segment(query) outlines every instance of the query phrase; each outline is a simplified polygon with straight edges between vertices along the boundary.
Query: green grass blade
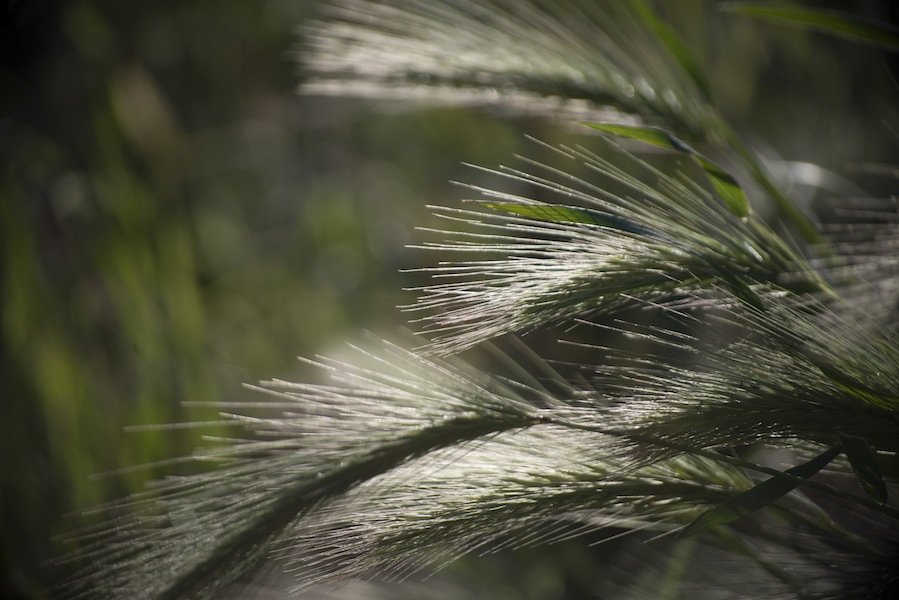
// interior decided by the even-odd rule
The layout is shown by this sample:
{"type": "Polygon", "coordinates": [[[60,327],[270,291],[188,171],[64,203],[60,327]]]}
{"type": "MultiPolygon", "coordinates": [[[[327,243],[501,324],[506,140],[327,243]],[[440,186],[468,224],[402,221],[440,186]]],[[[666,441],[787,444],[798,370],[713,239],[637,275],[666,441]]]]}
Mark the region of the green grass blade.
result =
{"type": "Polygon", "coordinates": [[[663,129],[649,126],[637,126],[602,123],[585,122],[583,124],[591,128],[625,138],[646,142],[663,148],[675,150],[694,155],[694,150],[685,143],[663,129]]]}
{"type": "Polygon", "coordinates": [[[831,382],[856,398],[871,406],[892,411],[896,411],[899,406],[899,397],[890,394],[886,394],[881,390],[874,389],[861,382],[857,377],[853,377],[830,365],[817,361],[811,361],[831,382]]]}
{"type": "Polygon", "coordinates": [[[596,123],[584,123],[588,127],[611,134],[652,144],[656,146],[681,152],[690,155],[695,162],[703,169],[718,194],[733,214],[742,218],[747,217],[751,211],[749,202],[747,197],[733,176],[728,173],[718,165],[692,148],[684,142],[663,129],[654,127],[596,123]]]}
{"type": "Polygon", "coordinates": [[[644,23],[656,36],[693,81],[706,100],[711,100],[711,90],[704,72],[677,32],[658,16],[644,0],[634,0],[633,5],[634,10],[644,23]]]}
{"type": "Polygon", "coordinates": [[[874,501],[881,505],[886,502],[888,495],[887,487],[882,477],[876,458],[876,454],[871,446],[863,437],[847,434],[841,431],[840,435],[842,446],[851,465],[862,486],[874,501]]]}
{"type": "Polygon", "coordinates": [[[746,217],[750,214],[750,207],[748,199],[740,186],[734,178],[722,168],[705,157],[694,152],[692,157],[704,170],[717,193],[722,198],[733,213],[741,218],[746,217]]]}
{"type": "MultiPolygon", "coordinates": [[[[772,476],[771,478],[702,514],[689,524],[678,535],[684,537],[697,534],[715,527],[737,520],[771,504],[797,487],[798,483],[791,477],[772,476]]],[[[787,470],[785,474],[805,479],[810,478],[833,460],[841,451],[840,446],[835,446],[809,461],[787,470]]]]}
{"type": "Polygon", "coordinates": [[[771,198],[785,219],[791,223],[806,242],[822,246],[823,238],[817,226],[801,208],[780,189],[759,159],[757,155],[747,147],[736,133],[730,129],[725,129],[724,133],[730,146],[743,161],[748,168],[751,176],[771,198]]]}
{"type": "Polygon", "coordinates": [[[670,553],[659,590],[659,600],[676,600],[682,597],[684,584],[687,579],[687,574],[696,549],[696,539],[690,540],[680,540],[670,553]]]}
{"type": "Polygon", "coordinates": [[[472,202],[483,207],[534,220],[546,222],[585,224],[611,228],[639,235],[652,234],[647,228],[631,222],[623,218],[593,210],[573,206],[542,204],[525,204],[510,202],[472,202]]]}
{"type": "Polygon", "coordinates": [[[774,22],[801,28],[817,31],[857,42],[873,45],[893,51],[899,51],[899,28],[850,14],[836,11],[793,5],[773,4],[769,2],[737,2],[723,5],[722,9],[733,13],[761,18],[774,22]]]}

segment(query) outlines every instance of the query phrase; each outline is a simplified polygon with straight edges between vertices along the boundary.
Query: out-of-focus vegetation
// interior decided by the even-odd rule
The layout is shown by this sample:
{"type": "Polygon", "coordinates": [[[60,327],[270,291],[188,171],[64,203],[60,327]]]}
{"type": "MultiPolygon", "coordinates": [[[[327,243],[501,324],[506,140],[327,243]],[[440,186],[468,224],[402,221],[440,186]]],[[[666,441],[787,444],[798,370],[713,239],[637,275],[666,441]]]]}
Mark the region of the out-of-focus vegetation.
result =
{"type": "MultiPolygon", "coordinates": [[[[379,112],[357,101],[295,96],[297,26],[314,13],[315,3],[296,0],[131,3],[80,0],[71,2],[8,3],[1,10],[2,81],[0,91],[0,240],[2,268],[2,419],[0,423],[1,596],[37,597],[67,569],[47,562],[66,548],[54,537],[72,528],[65,515],[138,491],[148,479],[178,471],[178,467],[155,467],[97,479],[96,474],[188,454],[202,439],[191,429],[125,432],[124,427],[215,418],[215,412],[182,403],[245,398],[241,383],[296,373],[295,356],[322,352],[368,328],[388,333],[406,320],[394,307],[411,299],[398,290],[414,281],[397,270],[418,265],[418,257],[404,245],[417,239],[413,227],[430,223],[426,203],[450,203],[460,194],[445,182],[464,178],[461,161],[495,166],[524,146],[523,131],[550,142],[577,134],[537,121],[503,121],[485,111],[440,109],[405,113],[379,112]]],[[[850,164],[886,162],[899,155],[896,136],[870,134],[899,126],[890,62],[881,51],[716,13],[714,3],[694,1],[663,9],[706,64],[717,99],[733,122],[770,144],[771,157],[810,162],[841,172],[850,164]]],[[[890,3],[855,2],[854,11],[884,20],[896,15],[890,3]]],[[[827,195],[808,187],[810,206],[827,195]]],[[[878,180],[865,180],[866,189],[877,195],[878,180]]]]}
{"type": "Polygon", "coordinates": [[[412,264],[404,245],[413,240],[412,225],[427,222],[425,203],[451,193],[445,181],[458,176],[462,157],[490,162],[514,150],[520,139],[510,126],[462,112],[374,117],[353,103],[296,97],[295,30],[312,9],[309,2],[264,2],[174,2],[142,4],[107,2],[38,3],[4,8],[2,104],[0,119],[3,374],[2,495],[3,595],[32,597],[63,571],[46,563],[64,547],[52,538],[77,523],[64,515],[140,490],[146,480],[174,470],[153,468],[99,479],[94,475],[185,454],[201,441],[192,430],[124,432],[126,426],[214,418],[214,411],[183,407],[184,402],[244,398],[242,383],[296,372],[296,355],[310,355],[368,328],[392,329],[404,319],[393,307],[404,301],[398,269],[412,264]]]}

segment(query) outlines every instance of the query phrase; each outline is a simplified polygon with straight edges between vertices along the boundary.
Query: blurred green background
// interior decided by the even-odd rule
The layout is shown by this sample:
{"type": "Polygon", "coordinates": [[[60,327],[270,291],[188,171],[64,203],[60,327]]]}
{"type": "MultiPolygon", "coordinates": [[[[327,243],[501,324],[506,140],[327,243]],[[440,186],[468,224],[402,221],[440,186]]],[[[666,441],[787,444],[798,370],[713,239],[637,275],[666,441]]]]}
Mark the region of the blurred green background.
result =
{"type": "MultiPolygon", "coordinates": [[[[140,3],[94,0],[9,2],[0,6],[0,310],[2,409],[0,420],[0,597],[46,597],[45,587],[64,576],[68,567],[47,562],[68,547],[58,537],[80,523],[72,514],[139,490],[148,479],[191,468],[162,466],[105,477],[96,474],[188,454],[206,430],[124,431],[129,426],[216,418],[214,410],[186,407],[182,403],[252,398],[240,384],[274,377],[305,378],[295,356],[329,352],[367,329],[388,337],[407,320],[395,307],[412,299],[400,289],[418,281],[397,271],[431,261],[405,245],[422,239],[415,226],[434,224],[425,204],[453,204],[465,194],[446,182],[474,178],[461,161],[494,166],[530,149],[523,132],[549,142],[580,137],[578,132],[546,121],[507,121],[477,110],[436,109],[398,114],[361,100],[298,97],[294,90],[302,78],[294,58],[303,33],[296,28],[315,13],[315,2],[299,0],[193,0],[140,3]]],[[[750,139],[787,160],[813,161],[838,172],[861,162],[885,162],[897,156],[896,60],[880,51],[717,13],[713,2],[692,0],[662,7],[708,68],[721,108],[750,139]]],[[[881,19],[897,18],[895,2],[854,2],[850,9],[881,19]]],[[[879,195],[884,181],[865,181],[879,195]]]]}

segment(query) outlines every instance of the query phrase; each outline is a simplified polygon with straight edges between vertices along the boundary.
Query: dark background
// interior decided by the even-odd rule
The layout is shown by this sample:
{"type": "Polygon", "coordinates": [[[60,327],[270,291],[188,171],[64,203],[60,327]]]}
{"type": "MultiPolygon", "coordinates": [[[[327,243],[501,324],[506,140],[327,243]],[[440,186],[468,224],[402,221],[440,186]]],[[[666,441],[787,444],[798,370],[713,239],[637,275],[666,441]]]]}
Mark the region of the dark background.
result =
{"type": "MultiPolygon", "coordinates": [[[[425,204],[454,204],[463,193],[446,182],[471,177],[461,161],[494,166],[529,148],[524,132],[550,142],[583,136],[576,131],[539,121],[507,121],[473,110],[442,109],[392,114],[359,100],[298,97],[294,90],[302,78],[294,58],[300,39],[296,27],[316,11],[313,1],[196,0],[151,2],[3,0],[0,6],[0,244],[0,597],[47,597],[46,587],[65,575],[68,567],[48,561],[71,547],[59,538],[80,521],[71,515],[138,490],[147,479],[192,468],[158,466],[106,477],[97,474],[186,454],[202,440],[195,430],[124,432],[127,426],[216,418],[213,410],[185,407],[182,402],[252,398],[240,384],[275,377],[307,377],[294,356],[334,352],[367,329],[389,337],[407,318],[395,307],[412,299],[400,289],[418,282],[398,270],[431,261],[404,246],[422,238],[414,226],[433,224],[425,204]]],[[[889,194],[893,180],[858,174],[858,164],[897,162],[897,62],[890,54],[835,39],[718,13],[712,1],[686,1],[665,5],[665,13],[705,64],[724,114],[771,157],[812,162],[848,176],[876,195],[889,194]]],[[[830,4],[886,21],[897,18],[893,1],[830,4]]],[[[827,192],[797,187],[795,195],[819,204],[827,192]]]]}

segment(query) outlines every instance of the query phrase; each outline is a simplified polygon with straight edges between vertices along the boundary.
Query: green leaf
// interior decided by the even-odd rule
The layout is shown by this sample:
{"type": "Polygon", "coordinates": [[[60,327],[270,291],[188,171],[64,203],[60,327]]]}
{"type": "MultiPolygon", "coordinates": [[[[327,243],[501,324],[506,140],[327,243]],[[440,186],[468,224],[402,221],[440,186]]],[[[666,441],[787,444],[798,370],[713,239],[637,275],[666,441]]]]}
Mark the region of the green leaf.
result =
{"type": "Polygon", "coordinates": [[[899,28],[846,13],[797,5],[773,4],[769,2],[736,2],[723,5],[721,9],[734,13],[761,18],[793,26],[817,31],[854,41],[868,44],[894,51],[899,51],[899,28]]]}
{"type": "Polygon", "coordinates": [[[665,130],[655,127],[597,123],[586,122],[585,126],[621,137],[645,142],[664,148],[678,151],[690,155],[695,162],[703,169],[717,193],[732,213],[741,218],[747,217],[750,213],[750,205],[747,197],[735,179],[721,167],[680,140],[665,130]]]}
{"type": "Polygon", "coordinates": [[[742,189],[734,178],[722,168],[699,154],[693,153],[694,160],[702,166],[718,195],[722,198],[733,213],[742,218],[748,216],[750,211],[748,199],[742,189]]]}
{"type": "Polygon", "coordinates": [[[802,482],[796,479],[808,479],[832,461],[841,451],[841,446],[835,446],[807,462],[789,469],[780,475],[776,475],[731,499],[705,512],[681,530],[679,537],[690,536],[744,517],[774,502],[794,489],[802,482]]]}
{"type": "Polygon", "coordinates": [[[658,235],[647,228],[620,217],[589,209],[565,205],[543,204],[526,204],[511,202],[482,202],[478,201],[472,203],[488,208],[530,219],[548,222],[585,224],[606,227],[639,235],[658,235]]]}
{"type": "Polygon", "coordinates": [[[703,96],[708,101],[711,97],[710,87],[702,69],[677,32],[658,16],[644,0],[634,0],[632,5],[638,15],[644,23],[656,36],[672,56],[692,79],[703,96]]]}
{"type": "Polygon", "coordinates": [[[588,122],[582,123],[591,128],[618,136],[645,142],[661,147],[680,151],[692,155],[696,152],[682,141],[663,129],[649,126],[636,126],[588,122]]]}
{"type": "Polygon", "coordinates": [[[863,437],[847,434],[839,431],[841,442],[845,453],[850,462],[852,468],[864,489],[877,504],[885,504],[888,495],[888,491],[877,462],[875,452],[869,443],[863,437]]]}

